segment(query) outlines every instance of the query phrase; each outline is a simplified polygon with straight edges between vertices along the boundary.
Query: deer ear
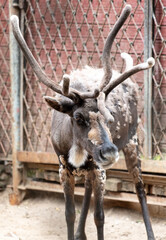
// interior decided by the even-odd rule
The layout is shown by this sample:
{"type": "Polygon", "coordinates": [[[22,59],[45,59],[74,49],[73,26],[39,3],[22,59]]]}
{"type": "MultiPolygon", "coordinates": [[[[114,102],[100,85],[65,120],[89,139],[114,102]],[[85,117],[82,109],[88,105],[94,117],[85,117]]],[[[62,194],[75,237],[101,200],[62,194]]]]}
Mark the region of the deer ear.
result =
{"type": "Polygon", "coordinates": [[[56,98],[48,96],[44,96],[44,98],[48,105],[54,109],[60,112],[65,113],[71,115],[73,107],[74,107],[75,103],[71,100],[66,98],[62,98],[57,100],[56,98]]]}

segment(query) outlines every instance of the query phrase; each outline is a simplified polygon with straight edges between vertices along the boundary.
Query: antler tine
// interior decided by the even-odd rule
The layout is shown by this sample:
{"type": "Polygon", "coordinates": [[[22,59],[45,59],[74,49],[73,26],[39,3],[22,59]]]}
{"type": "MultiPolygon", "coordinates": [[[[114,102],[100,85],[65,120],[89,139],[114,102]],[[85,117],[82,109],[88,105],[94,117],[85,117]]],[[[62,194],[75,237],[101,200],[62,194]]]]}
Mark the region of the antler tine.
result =
{"type": "Polygon", "coordinates": [[[100,92],[100,94],[97,99],[97,102],[98,108],[100,112],[104,117],[106,119],[107,123],[112,123],[114,122],[114,118],[111,114],[109,110],[106,108],[105,103],[105,96],[104,92],[100,92]]]}
{"type": "Polygon", "coordinates": [[[69,75],[65,74],[64,76],[63,74],[63,85],[62,89],[63,95],[68,96],[69,94],[70,80],[70,79],[69,75]]]}
{"type": "Polygon", "coordinates": [[[65,81],[63,88],[59,85],[57,84],[49,78],[46,75],[41,68],[36,60],[32,54],[25,41],[20,30],[19,25],[19,20],[17,16],[16,15],[12,15],[11,18],[11,22],[13,30],[14,35],[22,50],[24,54],[31,66],[36,75],[42,83],[54,91],[62,95],[64,95],[71,99],[75,102],[77,102],[80,100],[78,99],[92,98],[96,98],[99,94],[99,90],[97,89],[94,90],[94,92],[80,92],[72,88],[69,89],[69,82],[70,81],[66,80],[65,81]]]}
{"type": "Polygon", "coordinates": [[[103,91],[106,95],[106,97],[109,93],[111,91],[117,86],[128,78],[132,75],[140,71],[148,69],[153,67],[155,63],[155,62],[154,58],[150,57],[152,58],[147,59],[147,61],[145,62],[132,67],[132,68],[127,71],[123,73],[118,77],[107,85],[103,90],[103,91]]]}
{"type": "Polygon", "coordinates": [[[100,91],[108,84],[112,76],[112,71],[110,63],[110,53],[113,42],[118,32],[128,17],[131,11],[131,5],[127,4],[123,10],[119,18],[115,24],[113,28],[107,38],[104,48],[102,56],[103,67],[104,71],[104,76],[101,83],[100,87],[100,91]]]}
{"type": "MultiPolygon", "coordinates": [[[[79,98],[83,100],[83,99],[92,98],[97,98],[99,95],[99,90],[97,89],[94,90],[94,92],[81,92],[75,89],[72,89],[72,93],[76,95],[74,96],[79,96],[79,98]]],[[[67,96],[66,97],[70,96],[71,92],[70,94],[70,76],[66,74],[63,77],[63,85],[62,89],[63,95],[67,96]]],[[[75,101],[77,101],[76,99],[75,101]]]]}

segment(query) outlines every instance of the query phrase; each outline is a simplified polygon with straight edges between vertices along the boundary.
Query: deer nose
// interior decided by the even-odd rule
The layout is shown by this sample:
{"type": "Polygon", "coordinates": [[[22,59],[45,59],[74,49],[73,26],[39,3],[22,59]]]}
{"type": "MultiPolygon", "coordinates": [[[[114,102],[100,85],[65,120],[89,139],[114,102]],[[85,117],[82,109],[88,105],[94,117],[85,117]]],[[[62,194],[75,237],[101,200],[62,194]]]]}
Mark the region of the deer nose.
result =
{"type": "Polygon", "coordinates": [[[111,154],[116,154],[114,153],[118,152],[118,148],[113,144],[111,143],[109,144],[104,144],[101,149],[101,153],[105,158],[108,154],[108,156],[111,154]]]}
{"type": "Polygon", "coordinates": [[[100,150],[100,158],[103,160],[101,164],[104,166],[102,167],[113,164],[114,162],[118,160],[119,156],[118,151],[118,149],[114,144],[110,143],[111,144],[104,144],[100,150]]]}

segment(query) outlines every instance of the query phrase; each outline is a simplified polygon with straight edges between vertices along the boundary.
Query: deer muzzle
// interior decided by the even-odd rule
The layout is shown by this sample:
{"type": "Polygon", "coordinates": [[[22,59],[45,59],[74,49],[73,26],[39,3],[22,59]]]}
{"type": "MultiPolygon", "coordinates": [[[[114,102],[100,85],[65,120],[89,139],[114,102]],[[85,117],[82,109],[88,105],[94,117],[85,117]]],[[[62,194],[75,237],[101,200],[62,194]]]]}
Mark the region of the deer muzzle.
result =
{"type": "Polygon", "coordinates": [[[113,143],[109,142],[110,143],[103,144],[96,149],[95,159],[96,161],[97,162],[102,165],[102,167],[106,169],[110,167],[114,162],[118,161],[119,157],[118,149],[113,143]]]}

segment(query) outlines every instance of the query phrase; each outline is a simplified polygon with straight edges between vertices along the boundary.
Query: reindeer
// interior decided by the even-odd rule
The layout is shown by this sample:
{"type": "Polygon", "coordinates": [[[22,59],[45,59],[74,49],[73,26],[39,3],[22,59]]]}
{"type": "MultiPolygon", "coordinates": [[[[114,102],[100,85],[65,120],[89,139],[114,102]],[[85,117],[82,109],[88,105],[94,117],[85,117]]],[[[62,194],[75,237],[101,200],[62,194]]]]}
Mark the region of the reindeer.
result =
{"type": "Polygon", "coordinates": [[[155,240],[147,207],[146,198],[141,172],[140,160],[138,155],[137,132],[137,85],[130,80],[129,77],[139,71],[151,68],[154,64],[154,58],[149,58],[146,62],[133,66],[128,66],[131,59],[126,53],[121,56],[126,59],[127,68],[124,73],[115,74],[110,65],[110,53],[113,42],[118,32],[131,12],[131,5],[126,5],[116,23],[107,38],[102,55],[103,69],[94,69],[87,67],[82,70],[76,70],[69,75],[64,75],[62,83],[59,85],[47,77],[40,67],[30,51],[20,31],[18,19],[14,14],[11,19],[14,34],[25,56],[39,80],[56,93],[56,97],[45,96],[46,103],[54,109],[51,130],[52,141],[55,151],[59,157],[60,169],[60,177],[64,190],[66,223],[67,221],[68,240],[86,240],[85,228],[85,224],[89,208],[92,190],[94,191],[94,218],[97,229],[98,240],[104,240],[104,234],[103,229],[104,221],[103,200],[104,184],[106,176],[105,169],[109,168],[114,162],[118,160],[118,151],[123,150],[128,171],[132,175],[139,201],[141,206],[147,233],[148,240],[155,240]],[[80,218],[75,236],[74,234],[75,211],[74,200],[74,175],[85,174],[85,191],[80,218]]]}

